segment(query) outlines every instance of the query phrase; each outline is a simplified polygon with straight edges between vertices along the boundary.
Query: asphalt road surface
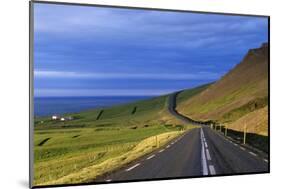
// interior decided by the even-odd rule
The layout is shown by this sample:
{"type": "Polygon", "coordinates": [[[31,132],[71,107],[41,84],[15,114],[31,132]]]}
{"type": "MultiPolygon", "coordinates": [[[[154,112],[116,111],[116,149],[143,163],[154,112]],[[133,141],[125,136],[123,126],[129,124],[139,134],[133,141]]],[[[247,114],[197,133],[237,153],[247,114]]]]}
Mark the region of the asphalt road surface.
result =
{"type": "MultiPolygon", "coordinates": [[[[201,176],[218,175],[243,174],[248,173],[265,173],[269,171],[269,166],[267,158],[264,154],[237,143],[231,139],[226,137],[206,126],[202,125],[201,128],[194,129],[184,134],[160,149],[149,154],[123,168],[99,178],[94,182],[104,182],[121,181],[140,180],[163,179],[172,178],[195,177],[201,176]]],[[[169,109],[170,113],[181,120],[186,123],[194,123],[191,119],[187,118],[175,111],[176,101],[175,101],[177,93],[171,95],[169,101],[169,109]]]]}

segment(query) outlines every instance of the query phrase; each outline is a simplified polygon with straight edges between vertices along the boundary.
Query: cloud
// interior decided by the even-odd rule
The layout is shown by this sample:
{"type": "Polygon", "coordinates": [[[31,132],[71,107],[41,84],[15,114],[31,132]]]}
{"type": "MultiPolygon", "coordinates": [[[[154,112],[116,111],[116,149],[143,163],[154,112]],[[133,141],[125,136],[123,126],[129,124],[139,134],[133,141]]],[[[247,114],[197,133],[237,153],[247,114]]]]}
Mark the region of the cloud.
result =
{"type": "Polygon", "coordinates": [[[35,70],[34,73],[35,78],[62,78],[66,79],[69,78],[84,79],[82,78],[89,79],[140,79],[161,80],[211,80],[218,79],[220,75],[221,74],[209,72],[202,72],[187,74],[181,73],[183,74],[177,73],[172,74],[170,73],[90,73],[80,72],[58,71],[51,71],[35,70]]]}
{"type": "MultiPolygon", "coordinates": [[[[211,44],[215,44],[226,38],[230,34],[241,38],[245,32],[248,33],[250,32],[255,34],[266,29],[267,22],[266,18],[260,18],[240,16],[232,16],[209,14],[181,13],[177,12],[166,12],[142,10],[93,7],[70,6],[58,5],[47,5],[37,4],[35,8],[35,34],[42,34],[54,36],[60,36],[60,38],[71,39],[89,39],[109,41],[119,41],[126,40],[128,45],[131,41],[135,45],[147,45],[150,41],[150,45],[159,47],[160,46],[166,47],[177,46],[185,48],[196,48],[211,44]],[[135,39],[139,39],[136,44],[135,39]]],[[[46,36],[38,40],[47,40],[46,36]]],[[[235,38],[231,41],[235,42],[235,38]]]]}
{"type": "MultiPolygon", "coordinates": [[[[202,14],[145,10],[124,9],[46,4],[35,3],[34,32],[34,61],[35,87],[48,94],[55,95],[60,91],[64,94],[70,93],[97,94],[93,89],[97,88],[98,94],[114,93],[113,88],[122,89],[145,89],[152,88],[156,91],[150,93],[160,93],[157,89],[173,88],[178,89],[192,87],[219,79],[225,73],[238,64],[249,49],[257,47],[267,40],[267,19],[259,17],[232,16],[209,14],[202,14]],[[108,91],[101,92],[100,88],[108,88],[108,91]],[[75,88],[83,88],[83,90],[75,90],[75,88]],[[70,88],[66,92],[65,88],[70,88]],[[54,89],[59,87],[61,90],[54,89]]],[[[130,94],[129,91],[117,91],[118,94],[130,94]]],[[[134,91],[133,94],[141,91],[134,91]]]]}

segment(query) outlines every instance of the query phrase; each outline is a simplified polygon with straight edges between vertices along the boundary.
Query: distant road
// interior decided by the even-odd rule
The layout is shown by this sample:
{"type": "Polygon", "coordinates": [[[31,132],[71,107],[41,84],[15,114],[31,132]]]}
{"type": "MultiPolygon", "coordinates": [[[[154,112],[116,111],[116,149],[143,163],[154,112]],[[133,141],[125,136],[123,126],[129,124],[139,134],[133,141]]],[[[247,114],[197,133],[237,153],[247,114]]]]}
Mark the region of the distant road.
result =
{"type": "MultiPolygon", "coordinates": [[[[212,175],[223,175],[243,173],[264,173],[269,171],[269,166],[267,158],[261,153],[257,151],[241,145],[225,137],[206,126],[201,125],[203,127],[194,129],[178,138],[172,141],[168,144],[160,149],[151,153],[121,169],[100,178],[96,182],[105,182],[131,180],[144,180],[170,178],[192,177],[212,175]]],[[[168,108],[170,113],[187,124],[193,122],[192,120],[180,114],[175,110],[176,104],[176,98],[177,92],[169,96],[169,106],[168,108]]]]}
{"type": "Polygon", "coordinates": [[[176,109],[176,98],[179,92],[175,92],[177,93],[174,93],[169,96],[168,103],[168,109],[170,113],[171,114],[179,119],[184,123],[191,123],[196,124],[192,119],[188,118],[183,115],[178,113],[176,109]]]}

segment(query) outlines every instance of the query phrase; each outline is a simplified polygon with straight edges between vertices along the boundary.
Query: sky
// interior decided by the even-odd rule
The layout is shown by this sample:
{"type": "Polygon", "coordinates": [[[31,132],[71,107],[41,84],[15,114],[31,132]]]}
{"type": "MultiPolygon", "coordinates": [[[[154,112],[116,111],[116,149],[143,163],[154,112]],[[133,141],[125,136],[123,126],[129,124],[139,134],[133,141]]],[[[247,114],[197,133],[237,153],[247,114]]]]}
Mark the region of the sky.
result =
{"type": "Polygon", "coordinates": [[[146,96],[161,95],[184,89],[195,87],[207,83],[216,81],[241,61],[249,49],[258,47],[268,40],[268,18],[260,17],[234,16],[213,14],[202,14],[186,12],[179,12],[100,7],[77,6],[35,3],[34,10],[34,93],[35,97],[63,96],[146,96]]]}

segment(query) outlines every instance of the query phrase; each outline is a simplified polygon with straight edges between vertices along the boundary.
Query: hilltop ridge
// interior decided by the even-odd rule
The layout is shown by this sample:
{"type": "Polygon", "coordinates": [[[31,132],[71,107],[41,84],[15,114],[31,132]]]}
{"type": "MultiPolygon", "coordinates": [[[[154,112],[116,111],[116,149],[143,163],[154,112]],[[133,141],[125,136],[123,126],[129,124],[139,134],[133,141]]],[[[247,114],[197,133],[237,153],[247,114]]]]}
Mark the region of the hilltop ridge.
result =
{"type": "MultiPolygon", "coordinates": [[[[265,107],[267,107],[268,99],[268,58],[268,43],[264,43],[258,48],[250,49],[239,64],[238,64],[231,70],[217,81],[211,85],[199,94],[196,95],[189,99],[182,101],[178,105],[177,110],[183,114],[193,119],[205,121],[210,120],[221,122],[234,123],[235,121],[249,113],[265,107]]],[[[263,112],[267,112],[267,108],[265,108],[263,112]]]]}

